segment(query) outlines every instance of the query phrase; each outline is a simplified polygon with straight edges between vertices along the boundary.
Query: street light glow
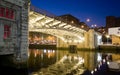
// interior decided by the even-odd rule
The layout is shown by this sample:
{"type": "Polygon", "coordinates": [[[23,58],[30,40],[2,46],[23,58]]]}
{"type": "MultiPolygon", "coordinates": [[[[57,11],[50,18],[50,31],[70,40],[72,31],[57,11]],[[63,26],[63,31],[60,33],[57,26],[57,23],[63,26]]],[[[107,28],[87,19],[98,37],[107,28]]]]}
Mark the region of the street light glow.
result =
{"type": "Polygon", "coordinates": [[[107,35],[105,36],[108,38],[111,36],[107,35]]]}
{"type": "Polygon", "coordinates": [[[85,21],[90,22],[90,19],[89,18],[85,21]]]}
{"type": "Polygon", "coordinates": [[[109,41],[107,40],[111,37],[108,35],[106,35],[107,41],[107,45],[109,41]]]}
{"type": "Polygon", "coordinates": [[[83,24],[81,27],[82,28],[84,28],[83,24]]]}

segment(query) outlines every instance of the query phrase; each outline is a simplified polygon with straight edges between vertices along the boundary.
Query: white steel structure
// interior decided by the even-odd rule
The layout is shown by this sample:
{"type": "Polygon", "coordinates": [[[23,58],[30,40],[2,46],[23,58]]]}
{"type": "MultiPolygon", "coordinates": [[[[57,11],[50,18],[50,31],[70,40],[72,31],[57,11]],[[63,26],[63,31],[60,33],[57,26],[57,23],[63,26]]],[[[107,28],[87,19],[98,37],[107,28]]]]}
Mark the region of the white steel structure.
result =
{"type": "MultiPolygon", "coordinates": [[[[58,38],[59,38],[65,42],[82,42],[84,39],[84,34],[86,31],[70,24],[64,22],[58,19],[55,18],[57,17],[50,17],[47,15],[45,15],[38,11],[36,13],[35,8],[31,7],[32,8],[30,12],[29,13],[29,31],[32,32],[41,32],[46,34],[50,34],[56,36],[58,38]]],[[[45,13],[44,11],[43,13],[45,13]]]]}

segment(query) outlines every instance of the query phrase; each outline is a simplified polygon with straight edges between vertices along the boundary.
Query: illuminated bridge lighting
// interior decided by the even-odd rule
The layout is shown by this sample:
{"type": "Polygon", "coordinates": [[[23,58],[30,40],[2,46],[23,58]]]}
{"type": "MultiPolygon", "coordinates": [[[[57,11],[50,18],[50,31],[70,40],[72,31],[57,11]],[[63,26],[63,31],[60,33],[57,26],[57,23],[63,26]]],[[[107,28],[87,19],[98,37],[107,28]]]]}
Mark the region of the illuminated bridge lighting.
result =
{"type": "Polygon", "coordinates": [[[52,35],[57,37],[64,41],[65,42],[83,42],[84,40],[84,34],[86,31],[77,27],[61,21],[52,17],[47,16],[40,13],[36,12],[33,10],[31,10],[29,14],[29,31],[35,32],[39,32],[52,35]]]}

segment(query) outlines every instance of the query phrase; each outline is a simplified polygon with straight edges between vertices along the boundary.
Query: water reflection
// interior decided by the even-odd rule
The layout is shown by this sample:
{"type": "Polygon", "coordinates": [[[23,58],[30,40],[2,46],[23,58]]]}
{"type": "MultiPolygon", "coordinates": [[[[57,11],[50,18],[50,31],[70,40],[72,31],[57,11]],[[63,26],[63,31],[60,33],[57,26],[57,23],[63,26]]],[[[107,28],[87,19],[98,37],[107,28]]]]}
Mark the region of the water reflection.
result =
{"type": "MultiPolygon", "coordinates": [[[[84,62],[85,60],[84,65],[84,66],[89,69],[93,69],[96,64],[97,66],[97,59],[96,61],[97,56],[96,58],[97,54],[95,52],[89,51],[78,51],[77,54],[78,55],[83,58],[84,58],[84,62]]],[[[58,53],[59,60],[65,55],[70,53],[66,50],[67,51],[59,50],[58,53]]]]}
{"type": "Polygon", "coordinates": [[[99,67],[99,64],[102,64],[101,61],[104,63],[104,62],[109,61],[113,61],[120,60],[120,54],[110,53],[102,53],[90,51],[77,51],[77,53],[69,53],[69,51],[67,50],[55,50],[41,49],[42,50],[38,49],[30,49],[29,52],[29,68],[35,69],[39,70],[40,73],[41,69],[44,69],[46,72],[46,69],[50,66],[51,66],[56,63],[60,61],[65,55],[69,54],[71,56],[77,56],[75,55],[79,56],[84,59],[84,63],[83,65],[84,67],[92,72],[94,71],[92,70],[97,71],[97,68],[95,67],[99,67]]]}
{"type": "Polygon", "coordinates": [[[29,69],[32,70],[41,69],[39,68],[47,67],[47,66],[55,63],[56,61],[56,51],[54,50],[50,50],[42,49],[44,50],[38,49],[30,49],[29,51],[29,55],[28,53],[29,57],[28,63],[29,61],[28,65],[29,63],[29,69]]]}

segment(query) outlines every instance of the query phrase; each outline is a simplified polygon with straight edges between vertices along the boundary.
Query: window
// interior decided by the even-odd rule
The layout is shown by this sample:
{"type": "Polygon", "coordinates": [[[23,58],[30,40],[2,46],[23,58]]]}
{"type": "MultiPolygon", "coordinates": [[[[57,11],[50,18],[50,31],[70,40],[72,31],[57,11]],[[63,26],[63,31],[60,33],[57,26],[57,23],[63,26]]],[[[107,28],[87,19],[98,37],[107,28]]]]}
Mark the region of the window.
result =
{"type": "Polygon", "coordinates": [[[6,10],[6,16],[4,17],[9,18],[10,11],[7,7],[6,10]]]}
{"type": "Polygon", "coordinates": [[[10,19],[14,19],[14,11],[12,9],[10,12],[10,19]]]}
{"type": "Polygon", "coordinates": [[[8,8],[0,7],[0,17],[4,17],[10,19],[14,19],[14,11],[13,10],[8,8]]]}
{"type": "Polygon", "coordinates": [[[8,25],[4,25],[4,39],[5,39],[9,38],[10,34],[10,26],[8,25]]]}
{"type": "Polygon", "coordinates": [[[5,9],[6,8],[0,7],[0,17],[4,17],[5,9]]]}

